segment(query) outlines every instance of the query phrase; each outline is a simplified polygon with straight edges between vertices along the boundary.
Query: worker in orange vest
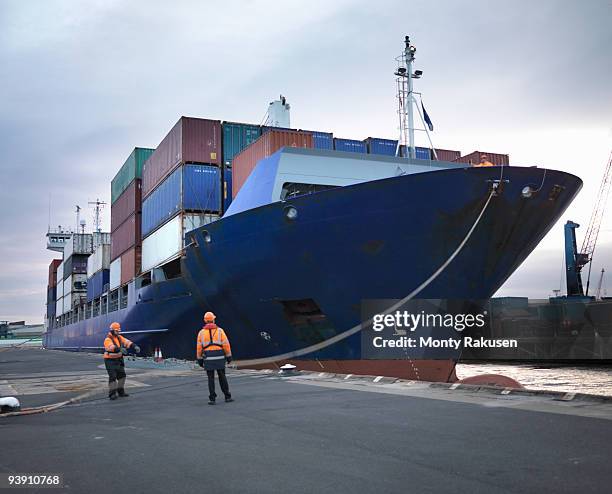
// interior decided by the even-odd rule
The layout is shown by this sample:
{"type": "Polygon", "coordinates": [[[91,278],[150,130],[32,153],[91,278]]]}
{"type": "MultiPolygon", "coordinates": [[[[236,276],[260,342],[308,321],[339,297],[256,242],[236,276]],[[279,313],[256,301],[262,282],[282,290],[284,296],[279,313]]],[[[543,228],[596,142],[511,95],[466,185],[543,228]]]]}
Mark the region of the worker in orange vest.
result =
{"type": "Polygon", "coordinates": [[[480,162],[480,163],[474,166],[478,167],[493,166],[495,165],[489,161],[488,160],[488,156],[486,155],[481,155],[480,162]]]}
{"type": "Polygon", "coordinates": [[[215,324],[216,315],[211,312],[206,312],[204,319],[205,325],[198,334],[196,351],[198,364],[206,369],[208,379],[209,395],[209,405],[214,405],[216,401],[215,380],[215,370],[217,373],[221,389],[225,396],[225,402],[233,402],[225,373],[225,362],[230,363],[232,359],[230,344],[224,330],[215,324]]]}
{"type": "Polygon", "coordinates": [[[123,358],[127,354],[129,349],[136,353],[140,353],[140,347],[121,335],[121,326],[118,322],[114,322],[110,325],[110,329],[104,341],[104,359],[105,365],[109,378],[109,399],[116,400],[117,396],[124,397],[130,396],[125,391],[124,387],[126,378],[125,365],[123,358]]]}

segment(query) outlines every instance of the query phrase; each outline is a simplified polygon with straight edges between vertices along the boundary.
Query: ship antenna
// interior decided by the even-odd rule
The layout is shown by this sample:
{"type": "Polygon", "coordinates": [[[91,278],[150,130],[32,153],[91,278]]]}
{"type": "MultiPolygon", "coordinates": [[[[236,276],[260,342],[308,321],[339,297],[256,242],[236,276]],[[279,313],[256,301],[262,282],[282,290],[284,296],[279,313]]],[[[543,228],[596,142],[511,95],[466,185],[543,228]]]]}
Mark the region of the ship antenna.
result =
{"type": "Polygon", "coordinates": [[[80,224],[80,215],[81,207],[78,205],[76,205],[76,232],[78,233],[79,228],[80,224]]]}
{"type": "Polygon", "coordinates": [[[94,211],[94,231],[99,233],[101,230],[101,211],[105,204],[107,203],[96,198],[96,201],[91,201],[87,204],[95,206],[94,211]]]}

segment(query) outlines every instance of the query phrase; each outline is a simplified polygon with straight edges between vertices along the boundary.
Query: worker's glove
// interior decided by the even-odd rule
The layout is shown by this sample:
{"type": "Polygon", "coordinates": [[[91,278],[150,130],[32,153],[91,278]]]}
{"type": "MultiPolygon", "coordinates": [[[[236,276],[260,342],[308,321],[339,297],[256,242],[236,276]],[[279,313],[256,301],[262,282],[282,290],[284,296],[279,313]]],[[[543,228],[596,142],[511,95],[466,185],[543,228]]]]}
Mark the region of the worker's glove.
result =
{"type": "Polygon", "coordinates": [[[122,347],[118,346],[113,347],[115,348],[114,353],[121,353],[122,347]]]}
{"type": "Polygon", "coordinates": [[[204,359],[197,359],[197,362],[200,367],[203,367],[204,365],[204,359]]]}
{"type": "Polygon", "coordinates": [[[127,348],[123,347],[122,348],[121,346],[120,351],[122,355],[127,355],[128,353],[128,352],[127,348]]]}
{"type": "Polygon", "coordinates": [[[232,357],[230,356],[226,356],[226,360],[227,364],[228,364],[232,362],[232,357]]]}
{"type": "Polygon", "coordinates": [[[137,345],[133,345],[133,347],[132,347],[134,352],[136,353],[140,353],[141,350],[139,346],[137,345]]]}

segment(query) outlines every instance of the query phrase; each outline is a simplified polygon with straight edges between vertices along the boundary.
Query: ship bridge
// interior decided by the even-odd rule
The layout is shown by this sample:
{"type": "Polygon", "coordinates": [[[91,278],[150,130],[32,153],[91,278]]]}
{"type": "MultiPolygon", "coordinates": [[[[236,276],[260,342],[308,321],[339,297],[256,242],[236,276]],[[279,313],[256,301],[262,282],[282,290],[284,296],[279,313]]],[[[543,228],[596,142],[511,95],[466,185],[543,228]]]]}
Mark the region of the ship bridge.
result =
{"type": "Polygon", "coordinates": [[[49,229],[46,235],[47,239],[47,249],[52,251],[59,252],[63,252],[65,244],[72,237],[73,233],[69,231],[64,231],[61,226],[56,229],[49,229]]]}

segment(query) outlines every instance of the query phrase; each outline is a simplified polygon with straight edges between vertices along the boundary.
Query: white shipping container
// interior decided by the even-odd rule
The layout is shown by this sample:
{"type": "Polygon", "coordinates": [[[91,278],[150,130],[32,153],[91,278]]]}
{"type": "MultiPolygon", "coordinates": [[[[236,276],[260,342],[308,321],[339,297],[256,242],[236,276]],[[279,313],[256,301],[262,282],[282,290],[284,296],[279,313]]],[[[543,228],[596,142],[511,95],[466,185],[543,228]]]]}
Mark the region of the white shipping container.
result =
{"type": "Polygon", "coordinates": [[[64,278],[64,262],[63,262],[59,264],[57,270],[57,285],[59,286],[63,280],[64,278]]]}
{"type": "Polygon", "coordinates": [[[60,316],[61,315],[64,313],[63,306],[63,297],[58,297],[58,299],[56,301],[56,316],[60,316]]]}
{"type": "MultiPolygon", "coordinates": [[[[60,271],[58,267],[58,274],[56,288],[56,300],[58,300],[63,297],[64,293],[63,269],[62,270],[62,278],[59,277],[60,271]]],[[[63,262],[60,266],[61,267],[63,268],[63,262]]]]}
{"type": "Polygon", "coordinates": [[[174,218],[157,230],[143,240],[142,245],[142,272],[147,271],[178,255],[184,246],[184,235],[188,232],[218,219],[219,215],[203,214],[180,214],[174,218]]]}
{"type": "Polygon", "coordinates": [[[72,254],[91,254],[93,251],[93,245],[92,234],[73,234],[71,238],[66,243],[64,247],[64,259],[68,259],[72,254]]]}
{"type": "Polygon", "coordinates": [[[94,232],[92,233],[93,241],[93,250],[95,251],[98,246],[103,245],[110,245],[111,241],[111,234],[106,232],[94,232]]]}
{"type": "Polygon", "coordinates": [[[73,274],[64,280],[64,297],[70,296],[73,292],[81,294],[86,292],[87,288],[87,274],[73,274]]]}
{"type": "Polygon", "coordinates": [[[110,268],[109,289],[112,290],[118,287],[121,283],[121,257],[119,257],[110,263],[110,268]]]}
{"type": "Polygon", "coordinates": [[[86,300],[86,293],[82,292],[74,292],[67,296],[64,297],[64,312],[68,312],[74,308],[78,307],[82,301],[86,300]]]}
{"type": "Polygon", "coordinates": [[[110,268],[110,264],[111,248],[110,244],[102,244],[95,247],[93,254],[88,257],[87,264],[87,277],[90,278],[96,273],[101,270],[110,268]]]}

